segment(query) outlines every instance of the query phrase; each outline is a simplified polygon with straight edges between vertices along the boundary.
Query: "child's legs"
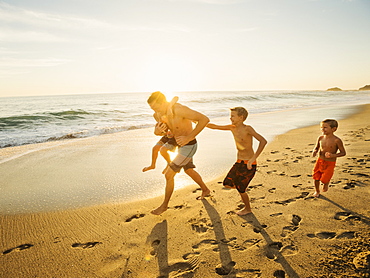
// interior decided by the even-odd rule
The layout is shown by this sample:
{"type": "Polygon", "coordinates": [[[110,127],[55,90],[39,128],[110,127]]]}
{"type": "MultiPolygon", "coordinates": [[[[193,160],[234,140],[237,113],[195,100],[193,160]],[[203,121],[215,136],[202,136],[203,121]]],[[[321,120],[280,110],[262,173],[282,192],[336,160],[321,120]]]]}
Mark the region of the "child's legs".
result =
{"type": "Polygon", "coordinates": [[[152,160],[151,165],[154,166],[156,165],[156,161],[158,156],[158,152],[159,152],[163,145],[157,143],[152,149],[152,160]]]}
{"type": "Polygon", "coordinates": [[[240,195],[243,202],[245,206],[243,210],[240,211],[243,212],[247,213],[251,212],[250,200],[248,195],[245,191],[244,193],[239,192],[240,195]]]}
{"type": "Polygon", "coordinates": [[[170,156],[168,152],[169,150],[166,146],[166,145],[160,147],[160,152],[164,159],[165,159],[167,163],[168,165],[171,161],[171,160],[170,156]]]}
{"type": "Polygon", "coordinates": [[[323,188],[323,192],[329,191],[328,190],[329,184],[332,177],[334,173],[335,161],[334,163],[330,163],[327,167],[323,173],[321,178],[321,182],[324,184],[323,188]]]}
{"type": "Polygon", "coordinates": [[[315,191],[318,193],[320,193],[320,180],[315,180],[314,183],[315,187],[315,191]]]}

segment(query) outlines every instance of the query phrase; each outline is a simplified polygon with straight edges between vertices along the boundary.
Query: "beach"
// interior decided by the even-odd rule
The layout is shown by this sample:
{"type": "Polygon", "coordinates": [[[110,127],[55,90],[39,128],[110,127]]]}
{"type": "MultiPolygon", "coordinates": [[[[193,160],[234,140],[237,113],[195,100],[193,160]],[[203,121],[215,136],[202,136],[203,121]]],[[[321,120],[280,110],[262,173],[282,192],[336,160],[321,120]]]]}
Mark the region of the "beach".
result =
{"type": "MultiPolygon", "coordinates": [[[[328,191],[317,198],[312,197],[314,186],[311,174],[315,160],[311,153],[320,131],[319,124],[291,130],[274,138],[266,147],[258,160],[258,170],[248,189],[253,213],[245,216],[239,216],[234,213],[243,206],[236,190],[224,189],[222,185],[223,175],[207,183],[213,194],[204,200],[195,200],[200,194],[198,187],[193,185],[175,190],[168,210],[160,216],[151,215],[150,211],[161,203],[163,196],[132,202],[113,203],[70,209],[29,213],[1,213],[0,218],[0,277],[118,277],[122,278],[161,277],[205,278],[228,277],[370,277],[370,209],[369,205],[370,159],[370,104],[361,106],[357,113],[339,121],[337,135],[343,140],[347,153],[345,157],[338,158],[334,176],[328,191]]],[[[102,172],[110,164],[105,151],[93,156],[91,150],[100,146],[82,144],[82,140],[62,145],[59,157],[70,154],[72,144],[80,144],[86,151],[72,157],[81,167],[76,174],[83,182],[86,162],[99,156],[101,160],[99,167],[102,172]]],[[[24,172],[27,166],[30,175],[42,175],[42,172],[32,173],[32,159],[26,165],[18,164],[14,159],[3,163],[2,169],[19,169],[19,179],[26,179],[24,172]]],[[[59,177],[61,173],[49,166],[57,162],[58,156],[47,154],[50,158],[50,165],[44,169],[59,177]]],[[[29,153],[35,160],[40,154],[30,147],[29,153]]],[[[151,145],[142,151],[149,157],[151,145]]],[[[88,183],[80,191],[89,194],[88,183]]],[[[104,181],[105,177],[97,173],[95,179],[104,181]]],[[[14,146],[10,152],[9,157],[18,153],[14,146]]],[[[59,169],[72,172],[72,166],[59,169]]],[[[93,139],[102,144],[105,140],[93,139]]],[[[122,136],[118,133],[108,137],[122,136]]],[[[122,156],[127,150],[121,149],[122,156]]]]}

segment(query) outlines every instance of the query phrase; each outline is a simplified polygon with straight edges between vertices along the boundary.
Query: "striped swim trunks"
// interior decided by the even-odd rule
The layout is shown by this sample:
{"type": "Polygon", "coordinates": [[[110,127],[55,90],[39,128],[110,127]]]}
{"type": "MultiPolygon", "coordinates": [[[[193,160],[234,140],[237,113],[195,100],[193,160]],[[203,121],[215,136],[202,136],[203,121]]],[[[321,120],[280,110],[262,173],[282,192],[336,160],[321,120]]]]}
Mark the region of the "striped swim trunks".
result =
{"type": "Polygon", "coordinates": [[[169,165],[171,169],[175,172],[180,172],[181,168],[184,168],[184,172],[185,171],[191,168],[195,168],[195,166],[193,163],[193,157],[197,149],[197,142],[195,138],[194,140],[190,141],[187,145],[180,147],[179,147],[177,156],[175,158],[169,165]]]}

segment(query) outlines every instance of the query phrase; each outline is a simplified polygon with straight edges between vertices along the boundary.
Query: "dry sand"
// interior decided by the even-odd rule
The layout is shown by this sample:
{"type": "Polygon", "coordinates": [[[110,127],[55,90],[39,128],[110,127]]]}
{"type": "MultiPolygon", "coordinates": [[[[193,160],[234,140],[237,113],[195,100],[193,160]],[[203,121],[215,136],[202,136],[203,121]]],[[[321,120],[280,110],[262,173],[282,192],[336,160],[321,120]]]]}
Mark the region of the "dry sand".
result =
{"type": "Polygon", "coordinates": [[[222,177],[209,184],[213,196],[201,201],[195,199],[200,193],[195,185],[174,192],[168,211],[159,216],[150,215],[150,211],[161,203],[163,197],[128,204],[106,205],[64,211],[32,214],[0,215],[0,277],[118,277],[122,278],[181,277],[185,278],[244,277],[369,277],[370,255],[369,227],[370,223],[369,190],[370,173],[369,169],[370,153],[370,105],[365,105],[359,113],[339,122],[337,134],[345,143],[347,156],[339,158],[329,191],[316,198],[309,196],[314,190],[311,174],[314,161],[310,153],[320,132],[319,125],[291,131],[278,137],[268,145],[259,159],[259,169],[250,186],[250,195],[253,214],[241,217],[235,214],[242,204],[236,191],[221,188],[222,177]]]}

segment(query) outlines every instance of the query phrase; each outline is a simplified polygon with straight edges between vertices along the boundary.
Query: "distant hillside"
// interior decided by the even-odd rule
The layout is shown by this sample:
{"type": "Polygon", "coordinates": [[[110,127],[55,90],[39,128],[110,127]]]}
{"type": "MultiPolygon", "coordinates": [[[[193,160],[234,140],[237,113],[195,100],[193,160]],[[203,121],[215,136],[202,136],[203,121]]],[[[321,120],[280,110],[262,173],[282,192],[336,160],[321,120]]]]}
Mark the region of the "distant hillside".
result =
{"type": "Polygon", "coordinates": [[[370,90],[370,85],[366,85],[363,87],[359,88],[359,90],[370,90]]]}
{"type": "Polygon", "coordinates": [[[327,89],[327,91],[341,91],[343,90],[337,87],[335,87],[327,89]]]}

